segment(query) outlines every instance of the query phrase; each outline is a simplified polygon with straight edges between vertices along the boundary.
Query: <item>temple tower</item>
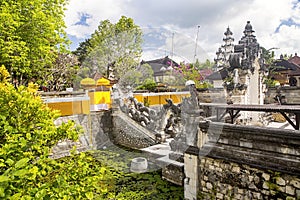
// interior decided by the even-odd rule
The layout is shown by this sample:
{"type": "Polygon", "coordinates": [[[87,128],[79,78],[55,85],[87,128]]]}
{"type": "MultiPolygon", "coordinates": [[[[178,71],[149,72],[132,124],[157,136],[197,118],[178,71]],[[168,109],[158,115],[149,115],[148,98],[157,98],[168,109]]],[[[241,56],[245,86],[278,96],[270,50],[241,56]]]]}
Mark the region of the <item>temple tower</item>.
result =
{"type": "Polygon", "coordinates": [[[224,56],[226,61],[228,61],[229,57],[230,54],[233,53],[234,49],[234,45],[233,43],[234,41],[233,34],[229,27],[228,27],[225,33],[224,32],[225,38],[223,38],[223,40],[225,43],[222,47],[224,50],[224,56]]]}
{"type": "Polygon", "coordinates": [[[224,33],[225,37],[223,38],[224,44],[225,45],[221,45],[221,46],[216,53],[217,57],[215,60],[217,68],[214,70],[218,71],[225,67],[229,65],[228,60],[231,53],[233,53],[234,49],[234,45],[233,43],[234,41],[233,34],[229,27],[228,27],[224,33]]]}
{"type": "MultiPolygon", "coordinates": [[[[244,34],[238,43],[239,44],[234,46],[234,52],[229,55],[229,61],[230,67],[228,68],[229,76],[231,79],[233,87],[230,92],[228,92],[231,96],[232,103],[245,104],[263,104],[263,73],[264,73],[260,47],[257,41],[256,37],[253,33],[255,32],[252,27],[249,20],[245,27],[244,34]]],[[[244,114],[243,118],[254,121],[258,121],[259,117],[258,113],[252,112],[244,114]]]]}

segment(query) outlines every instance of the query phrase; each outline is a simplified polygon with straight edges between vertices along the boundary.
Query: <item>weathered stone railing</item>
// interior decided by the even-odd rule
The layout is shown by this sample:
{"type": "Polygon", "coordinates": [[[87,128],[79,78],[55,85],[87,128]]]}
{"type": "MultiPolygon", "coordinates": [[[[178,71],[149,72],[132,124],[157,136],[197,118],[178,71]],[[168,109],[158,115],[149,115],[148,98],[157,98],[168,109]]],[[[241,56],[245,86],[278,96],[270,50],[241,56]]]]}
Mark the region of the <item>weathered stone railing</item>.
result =
{"type": "Polygon", "coordinates": [[[222,123],[206,122],[200,123],[201,133],[207,133],[208,141],[203,147],[204,149],[200,151],[200,156],[202,152],[207,153],[205,150],[209,150],[208,156],[236,162],[240,162],[246,164],[267,169],[273,169],[281,172],[300,175],[300,131],[283,129],[261,127],[249,126],[242,126],[222,123]]]}
{"type": "Polygon", "coordinates": [[[58,125],[69,120],[73,121],[78,125],[82,126],[83,130],[83,134],[80,135],[79,141],[76,142],[72,141],[60,141],[52,150],[53,155],[52,156],[53,158],[57,158],[69,155],[71,150],[74,145],[76,145],[78,151],[85,151],[91,149],[97,149],[107,146],[116,144],[119,145],[134,149],[138,149],[150,146],[156,144],[155,133],[147,129],[139,124],[135,121],[119,110],[119,107],[111,110],[98,112],[92,112],[89,114],[75,114],[58,118],[55,122],[58,125]]]}
{"type": "Polygon", "coordinates": [[[185,153],[185,173],[186,177],[185,186],[186,196],[189,200],[198,194],[197,199],[224,199],[228,198],[237,199],[296,199],[300,197],[300,131],[276,129],[247,126],[241,126],[221,123],[207,122],[200,122],[200,131],[198,135],[198,147],[190,147],[185,153]]]}
{"type": "Polygon", "coordinates": [[[115,110],[113,113],[113,123],[114,129],[112,132],[112,138],[114,143],[130,148],[134,149],[138,149],[147,147],[156,144],[155,137],[155,133],[149,130],[142,126],[122,112],[123,111],[115,110]]]}

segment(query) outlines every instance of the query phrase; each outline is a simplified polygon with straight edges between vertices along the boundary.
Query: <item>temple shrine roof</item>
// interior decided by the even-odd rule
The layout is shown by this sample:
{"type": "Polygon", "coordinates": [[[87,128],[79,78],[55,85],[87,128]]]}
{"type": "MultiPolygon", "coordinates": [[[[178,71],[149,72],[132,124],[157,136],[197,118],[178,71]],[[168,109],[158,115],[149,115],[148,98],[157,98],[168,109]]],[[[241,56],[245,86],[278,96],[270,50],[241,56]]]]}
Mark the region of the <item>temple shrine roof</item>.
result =
{"type": "Polygon", "coordinates": [[[297,65],[300,66],[300,58],[297,54],[296,52],[295,55],[289,59],[288,60],[289,62],[297,65]]]}
{"type": "Polygon", "coordinates": [[[276,61],[275,60],[274,65],[277,67],[273,70],[276,71],[284,71],[291,70],[293,71],[300,70],[300,66],[297,65],[293,63],[288,61],[288,60],[281,59],[276,61]]]}
{"type": "Polygon", "coordinates": [[[170,69],[170,67],[172,68],[177,67],[180,65],[174,61],[167,56],[166,57],[158,59],[146,61],[141,61],[141,64],[149,64],[151,67],[154,73],[154,76],[159,76],[164,74],[166,70],[170,69]],[[162,70],[163,69],[165,70],[162,70]]]}

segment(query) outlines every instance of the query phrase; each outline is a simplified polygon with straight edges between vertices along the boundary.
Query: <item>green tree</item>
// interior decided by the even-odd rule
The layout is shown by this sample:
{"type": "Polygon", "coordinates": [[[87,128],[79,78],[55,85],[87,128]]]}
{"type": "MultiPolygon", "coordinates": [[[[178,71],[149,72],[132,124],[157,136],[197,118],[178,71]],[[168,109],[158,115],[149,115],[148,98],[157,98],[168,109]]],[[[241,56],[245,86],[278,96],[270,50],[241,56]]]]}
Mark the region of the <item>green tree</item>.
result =
{"type": "Polygon", "coordinates": [[[89,47],[90,49],[90,39],[86,39],[85,41],[79,43],[79,45],[76,50],[72,52],[73,54],[77,56],[78,60],[80,65],[82,65],[82,64],[86,59],[88,52],[89,47]]]}
{"type": "Polygon", "coordinates": [[[154,73],[150,65],[148,64],[143,64],[134,69],[133,69],[127,72],[120,78],[118,83],[121,88],[121,89],[126,90],[126,88],[134,89],[135,88],[139,86],[142,86],[138,89],[142,89],[144,85],[153,85],[153,82],[155,86],[155,82],[153,79],[153,75],[154,73]]]}
{"type": "Polygon", "coordinates": [[[88,67],[90,70],[90,75],[97,71],[99,72],[108,78],[113,74],[117,80],[130,70],[135,68],[138,64],[141,53],[142,32],[139,26],[135,25],[133,19],[122,16],[116,24],[112,23],[108,20],[101,21],[99,26],[97,30],[93,33],[89,41],[90,45],[88,49],[88,54],[85,59],[83,63],[83,67],[88,67]]]}
{"type": "Polygon", "coordinates": [[[36,93],[36,89],[34,84],[29,84],[29,87],[21,86],[16,89],[9,83],[8,78],[9,74],[3,66],[0,69],[1,80],[0,87],[0,199],[94,199],[105,199],[109,191],[114,184],[111,180],[113,176],[112,172],[104,167],[89,154],[82,153],[61,159],[55,160],[50,158],[51,149],[58,141],[66,139],[77,140],[80,130],[70,121],[57,127],[53,121],[59,116],[58,112],[50,110],[36,93]]]}
{"type": "Polygon", "coordinates": [[[57,52],[65,50],[67,43],[66,35],[64,31],[65,26],[63,18],[64,16],[64,8],[66,4],[66,0],[37,0],[33,1],[27,0],[2,0],[0,4],[0,27],[1,31],[0,38],[0,64],[5,66],[9,72],[18,82],[18,84],[25,84],[32,78],[36,78],[38,79],[44,76],[46,72],[45,69],[53,64],[57,56],[57,52]]]}
{"type": "Polygon", "coordinates": [[[47,72],[43,79],[47,86],[50,90],[60,91],[64,90],[68,87],[73,87],[73,85],[76,81],[75,80],[77,76],[79,69],[77,57],[73,54],[63,53],[59,53],[57,58],[53,66],[52,67],[47,69],[47,72]]]}
{"type": "Polygon", "coordinates": [[[0,197],[3,198],[15,197],[15,199],[22,197],[24,193],[32,192],[33,187],[36,193],[39,192],[38,185],[38,179],[48,177],[50,171],[56,167],[55,161],[48,158],[51,149],[60,139],[68,138],[76,140],[79,133],[73,123],[69,122],[58,127],[55,126],[54,121],[59,115],[57,112],[52,111],[45,105],[37,94],[36,89],[34,84],[29,84],[29,87],[21,86],[16,89],[6,80],[9,75],[3,65],[0,69],[2,80],[0,84],[0,197]]]}
{"type": "Polygon", "coordinates": [[[196,61],[193,65],[195,68],[199,70],[204,69],[209,69],[213,67],[214,63],[212,62],[208,59],[205,59],[207,60],[203,63],[200,63],[198,59],[196,59],[196,61]]]}
{"type": "Polygon", "coordinates": [[[181,63],[179,67],[177,68],[177,72],[175,73],[179,73],[182,74],[183,80],[185,81],[189,80],[193,80],[195,82],[197,89],[200,85],[200,81],[204,80],[199,71],[193,64],[189,64],[181,63]]]}
{"type": "Polygon", "coordinates": [[[261,46],[262,52],[262,56],[264,63],[263,61],[264,68],[268,71],[268,75],[264,77],[264,83],[265,83],[267,87],[273,87],[279,82],[274,79],[273,76],[279,73],[275,71],[281,68],[280,66],[276,66],[274,65],[275,59],[275,55],[274,51],[271,51],[273,48],[267,50],[266,48],[262,47],[261,46]]]}
{"type": "Polygon", "coordinates": [[[262,57],[264,60],[264,64],[266,64],[268,66],[273,65],[274,59],[275,61],[275,56],[274,51],[272,51],[268,50],[263,47],[261,47],[262,51],[262,57]]]}

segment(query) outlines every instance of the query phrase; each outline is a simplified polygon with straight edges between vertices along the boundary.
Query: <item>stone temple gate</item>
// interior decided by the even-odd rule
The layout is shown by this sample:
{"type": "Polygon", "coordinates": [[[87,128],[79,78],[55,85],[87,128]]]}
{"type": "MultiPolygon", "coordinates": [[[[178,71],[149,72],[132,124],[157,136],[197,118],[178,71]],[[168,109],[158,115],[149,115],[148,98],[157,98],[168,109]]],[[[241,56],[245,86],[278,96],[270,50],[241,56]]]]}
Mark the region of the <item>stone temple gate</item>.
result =
{"type": "MultiPolygon", "coordinates": [[[[216,53],[217,57],[215,60],[216,64],[216,72],[211,77],[219,75],[221,79],[222,85],[225,88],[227,103],[252,105],[251,104],[259,105],[263,104],[264,98],[265,87],[263,83],[265,75],[267,74],[262,56],[262,52],[253,30],[252,26],[248,20],[243,33],[244,34],[237,44],[233,44],[234,40],[233,35],[229,26],[224,34],[224,45],[222,45],[216,53]]],[[[258,121],[260,117],[258,113],[250,112],[243,114],[240,118],[245,121],[258,121]]]]}

